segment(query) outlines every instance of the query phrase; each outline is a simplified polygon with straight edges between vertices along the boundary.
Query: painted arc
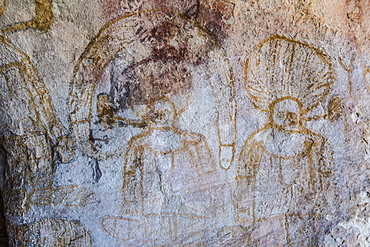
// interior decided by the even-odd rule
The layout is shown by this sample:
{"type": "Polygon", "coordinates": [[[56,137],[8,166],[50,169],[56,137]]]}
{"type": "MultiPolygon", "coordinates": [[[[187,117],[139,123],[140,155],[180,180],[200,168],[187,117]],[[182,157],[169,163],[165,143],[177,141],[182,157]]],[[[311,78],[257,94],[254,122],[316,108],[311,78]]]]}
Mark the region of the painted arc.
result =
{"type": "Polygon", "coordinates": [[[152,10],[127,15],[115,20],[103,28],[93,41],[89,44],[75,69],[73,80],[70,88],[69,103],[69,116],[74,136],[81,151],[92,157],[103,158],[124,153],[128,141],[146,126],[142,116],[146,114],[142,111],[147,101],[161,97],[166,97],[176,104],[179,114],[178,127],[195,132],[200,130],[210,143],[217,143],[212,150],[214,156],[219,157],[219,146],[233,146],[236,135],[235,120],[236,110],[235,95],[233,77],[228,60],[225,53],[221,47],[209,33],[197,24],[177,13],[165,10],[152,10]],[[133,72],[143,78],[155,78],[147,84],[133,83],[127,85],[133,72]],[[153,72],[164,70],[163,74],[147,74],[146,67],[152,67],[153,72]],[[211,94],[203,95],[211,90],[211,94]],[[205,126],[216,126],[209,128],[205,126]]]}

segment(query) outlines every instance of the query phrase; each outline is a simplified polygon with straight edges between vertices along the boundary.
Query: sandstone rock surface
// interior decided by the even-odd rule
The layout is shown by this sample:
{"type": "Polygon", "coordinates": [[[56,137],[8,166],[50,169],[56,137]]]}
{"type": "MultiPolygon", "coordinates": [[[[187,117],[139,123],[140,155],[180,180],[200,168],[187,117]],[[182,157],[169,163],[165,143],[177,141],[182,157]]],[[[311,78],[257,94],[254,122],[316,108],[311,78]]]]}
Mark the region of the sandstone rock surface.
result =
{"type": "Polygon", "coordinates": [[[369,2],[364,0],[192,0],[188,1],[152,0],[17,0],[11,1],[3,0],[0,9],[0,154],[2,210],[0,217],[0,244],[15,246],[369,246],[370,229],[368,207],[369,199],[370,83],[369,2]]]}

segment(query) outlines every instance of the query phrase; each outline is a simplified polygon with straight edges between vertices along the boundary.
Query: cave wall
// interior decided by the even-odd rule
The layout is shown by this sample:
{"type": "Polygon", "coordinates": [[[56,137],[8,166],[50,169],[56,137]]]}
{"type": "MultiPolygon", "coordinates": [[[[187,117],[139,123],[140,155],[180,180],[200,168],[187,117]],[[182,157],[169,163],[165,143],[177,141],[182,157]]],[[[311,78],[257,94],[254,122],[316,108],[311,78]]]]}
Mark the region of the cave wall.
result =
{"type": "MultiPolygon", "coordinates": [[[[185,0],[98,0],[93,2],[84,0],[4,0],[1,8],[0,67],[0,155],[2,192],[7,235],[12,246],[344,246],[369,246],[369,226],[367,220],[368,189],[370,69],[369,20],[370,2],[363,0],[185,0]]],[[[1,227],[0,236],[5,235],[5,228],[1,227]]]]}

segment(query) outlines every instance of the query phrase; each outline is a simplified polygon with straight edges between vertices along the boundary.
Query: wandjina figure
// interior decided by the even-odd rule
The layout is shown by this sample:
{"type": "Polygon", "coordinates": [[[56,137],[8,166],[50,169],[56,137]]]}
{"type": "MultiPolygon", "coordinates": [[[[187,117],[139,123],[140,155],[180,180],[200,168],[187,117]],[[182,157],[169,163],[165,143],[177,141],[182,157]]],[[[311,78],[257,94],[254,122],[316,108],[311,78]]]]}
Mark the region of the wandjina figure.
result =
{"type": "MultiPolygon", "coordinates": [[[[55,114],[48,91],[27,54],[13,46],[0,35],[0,111],[1,115],[0,126],[0,146],[4,160],[4,165],[5,174],[3,190],[6,213],[9,218],[21,216],[29,210],[32,204],[50,204],[51,194],[58,193],[53,186],[53,170],[55,159],[52,149],[63,143],[70,143],[71,139],[62,136],[66,134],[66,130],[59,122],[55,114]]],[[[48,31],[53,21],[53,15],[50,0],[35,0],[35,18],[30,21],[3,28],[1,33],[13,32],[29,28],[33,28],[43,31],[48,31]]],[[[68,155],[60,158],[66,162],[73,153],[65,150],[68,155]]],[[[3,0],[3,5],[0,11],[3,15],[7,2],[3,0]]]]}
{"type": "Polygon", "coordinates": [[[323,218],[328,212],[330,198],[334,192],[331,186],[334,173],[333,153],[327,139],[305,127],[305,115],[321,103],[329,93],[334,80],[332,65],[320,51],[307,45],[282,37],[274,36],[261,43],[250,55],[247,61],[245,69],[245,85],[249,98],[255,107],[269,114],[268,123],[262,128],[254,133],[246,140],[239,156],[237,170],[237,186],[234,197],[238,221],[242,224],[255,227],[251,238],[267,245],[311,246],[317,244],[316,234],[323,229],[317,229],[323,218]],[[262,236],[264,226],[274,230],[266,236],[262,236]]]}
{"type": "Polygon", "coordinates": [[[149,238],[153,236],[161,236],[163,243],[188,243],[194,244],[201,240],[207,229],[207,219],[212,211],[216,211],[216,207],[221,206],[210,203],[216,201],[218,191],[219,177],[205,137],[199,134],[179,130],[175,125],[176,111],[173,103],[165,99],[152,100],[148,106],[146,118],[148,125],[148,130],[130,140],[126,156],[126,162],[124,168],[124,184],[122,191],[124,200],[123,213],[151,223],[145,227],[144,234],[149,238]]]}

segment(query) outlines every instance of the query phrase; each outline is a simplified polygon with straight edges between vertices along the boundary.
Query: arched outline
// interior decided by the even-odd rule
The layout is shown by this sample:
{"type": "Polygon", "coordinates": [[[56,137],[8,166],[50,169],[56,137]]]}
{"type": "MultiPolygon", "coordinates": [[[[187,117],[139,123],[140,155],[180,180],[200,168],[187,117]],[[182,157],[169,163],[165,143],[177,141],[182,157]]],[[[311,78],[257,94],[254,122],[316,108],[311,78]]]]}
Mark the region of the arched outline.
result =
{"type": "Polygon", "coordinates": [[[109,62],[116,57],[118,53],[125,49],[125,44],[135,42],[122,38],[113,45],[108,41],[114,41],[107,31],[116,24],[125,19],[133,16],[152,12],[153,13],[161,12],[173,14],[196,27],[201,35],[206,36],[213,46],[221,51],[220,56],[220,61],[224,62],[228,65],[227,72],[223,81],[218,81],[218,85],[214,82],[210,82],[213,89],[216,101],[218,113],[218,137],[220,145],[219,154],[222,146],[230,146],[234,150],[234,144],[236,136],[236,120],[237,108],[235,100],[235,91],[233,75],[230,64],[225,52],[212,35],[198,24],[180,13],[167,9],[155,9],[142,11],[125,15],[104,26],[97,35],[90,43],[80,58],[78,64],[75,68],[74,73],[73,80],[70,87],[69,104],[69,118],[73,134],[77,140],[77,144],[81,151],[94,157],[103,158],[112,155],[118,155],[117,151],[109,153],[99,153],[89,142],[89,131],[91,126],[93,95],[98,81],[109,62]],[[109,49],[113,46],[118,47],[115,49],[109,49]],[[104,53],[105,57],[99,55],[104,53]],[[103,51],[98,50],[103,47],[103,51]],[[85,71],[90,69],[90,72],[85,71]]]}

